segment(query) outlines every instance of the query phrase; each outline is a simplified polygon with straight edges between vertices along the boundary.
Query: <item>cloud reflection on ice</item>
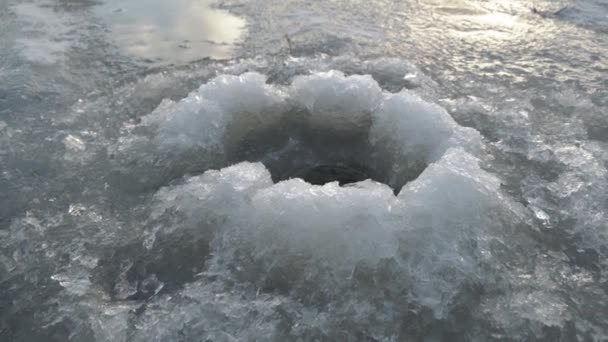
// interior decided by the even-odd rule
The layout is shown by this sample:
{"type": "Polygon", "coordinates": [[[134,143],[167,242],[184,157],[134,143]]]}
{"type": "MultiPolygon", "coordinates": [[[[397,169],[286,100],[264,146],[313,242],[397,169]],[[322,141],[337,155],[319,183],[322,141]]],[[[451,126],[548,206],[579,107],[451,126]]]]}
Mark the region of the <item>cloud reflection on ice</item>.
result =
{"type": "Polygon", "coordinates": [[[208,0],[178,0],[169,2],[160,0],[142,1],[117,1],[113,0],[99,7],[101,16],[106,19],[109,25],[113,42],[129,54],[143,59],[176,63],[186,62],[208,57],[221,59],[230,57],[234,48],[234,44],[238,41],[245,27],[245,21],[224,11],[211,8],[208,0]]]}

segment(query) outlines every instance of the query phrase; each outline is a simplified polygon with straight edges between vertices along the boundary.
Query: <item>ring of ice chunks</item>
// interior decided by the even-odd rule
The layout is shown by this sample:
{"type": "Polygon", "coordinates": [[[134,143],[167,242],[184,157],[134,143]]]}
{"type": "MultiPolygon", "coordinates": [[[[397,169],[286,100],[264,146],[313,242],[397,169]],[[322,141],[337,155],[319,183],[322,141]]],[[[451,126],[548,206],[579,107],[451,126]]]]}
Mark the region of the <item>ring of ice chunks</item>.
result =
{"type": "Polygon", "coordinates": [[[128,170],[119,177],[132,176],[134,184],[148,182],[159,185],[187,173],[201,173],[207,170],[229,166],[243,161],[262,162],[276,181],[298,177],[318,185],[334,181],[344,184],[370,179],[386,184],[398,192],[405,183],[416,178],[429,163],[438,161],[448,148],[460,148],[476,154],[480,146],[480,135],[474,130],[458,126],[441,107],[425,102],[412,93],[406,91],[396,94],[385,93],[370,76],[344,76],[341,72],[332,71],[295,78],[289,87],[266,84],[265,76],[255,73],[247,73],[240,76],[218,76],[179,102],[166,100],[152,113],[144,117],[141,123],[126,128],[131,132],[122,138],[122,143],[117,146],[117,153],[127,152],[122,159],[128,170]],[[136,164],[146,169],[138,174],[136,164]],[[152,165],[158,174],[150,171],[152,165]]]}
{"type": "MultiPolygon", "coordinates": [[[[159,224],[149,229],[142,244],[159,262],[149,262],[146,278],[165,283],[174,277],[188,279],[188,296],[207,296],[213,283],[241,284],[243,293],[262,293],[298,303],[292,310],[313,310],[327,324],[340,324],[337,319],[368,326],[370,317],[382,314],[374,329],[391,329],[410,313],[413,305],[441,320],[453,314],[480,287],[499,286],[510,277],[500,268],[510,257],[510,249],[519,249],[532,241],[517,227],[522,210],[501,194],[499,180],[479,167],[476,154],[480,153],[482,142],[478,131],[459,126],[442,107],[426,102],[407,90],[394,94],[383,91],[370,76],[349,76],[335,71],[296,77],[289,86],[267,84],[265,76],[252,72],[237,76],[218,76],[178,102],[166,100],[138,124],[127,126],[119,143],[114,148],[119,173],[152,188],[173,181],[155,192],[152,219],[159,224]],[[213,277],[198,281],[194,275],[172,275],[178,264],[213,277]],[[170,250],[201,251],[204,255],[182,255],[170,250]]],[[[171,326],[170,317],[150,309],[147,314],[171,326]]]]}

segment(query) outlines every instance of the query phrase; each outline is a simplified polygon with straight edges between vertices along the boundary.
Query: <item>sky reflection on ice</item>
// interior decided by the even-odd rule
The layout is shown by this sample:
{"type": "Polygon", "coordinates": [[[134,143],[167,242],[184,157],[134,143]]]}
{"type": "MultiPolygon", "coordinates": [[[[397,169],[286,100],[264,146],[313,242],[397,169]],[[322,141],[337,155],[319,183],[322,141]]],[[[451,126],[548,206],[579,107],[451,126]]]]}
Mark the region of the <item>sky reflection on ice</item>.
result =
{"type": "Polygon", "coordinates": [[[109,25],[113,42],[129,54],[146,60],[173,62],[178,63],[191,61],[208,57],[220,59],[231,57],[235,43],[237,43],[245,28],[245,21],[222,10],[210,8],[209,1],[203,0],[180,0],[167,2],[162,0],[142,1],[121,1],[111,0],[97,9],[102,17],[109,25]]]}

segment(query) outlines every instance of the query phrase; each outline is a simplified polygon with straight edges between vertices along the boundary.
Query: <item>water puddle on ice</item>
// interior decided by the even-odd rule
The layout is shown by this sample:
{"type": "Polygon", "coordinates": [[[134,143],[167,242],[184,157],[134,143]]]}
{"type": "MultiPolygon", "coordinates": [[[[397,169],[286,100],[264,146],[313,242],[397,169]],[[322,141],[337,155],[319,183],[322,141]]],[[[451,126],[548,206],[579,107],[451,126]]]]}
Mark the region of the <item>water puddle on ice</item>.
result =
{"type": "Polygon", "coordinates": [[[211,8],[208,0],[187,0],[165,1],[161,0],[141,1],[124,1],[110,0],[98,8],[99,15],[109,24],[112,41],[129,54],[151,62],[170,63],[183,63],[207,57],[221,59],[231,57],[235,46],[245,29],[245,21],[222,10],[211,8]]]}

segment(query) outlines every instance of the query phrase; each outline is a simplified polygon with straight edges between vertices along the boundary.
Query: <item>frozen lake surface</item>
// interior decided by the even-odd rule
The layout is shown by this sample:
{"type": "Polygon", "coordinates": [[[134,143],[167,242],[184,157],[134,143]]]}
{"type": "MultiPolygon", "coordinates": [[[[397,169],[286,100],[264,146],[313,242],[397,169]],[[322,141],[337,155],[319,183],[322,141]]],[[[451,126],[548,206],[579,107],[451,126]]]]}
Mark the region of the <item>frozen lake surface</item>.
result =
{"type": "Polygon", "coordinates": [[[364,1],[240,0],[99,0],[5,0],[0,3],[0,341],[602,341],[608,339],[608,6],[607,0],[368,0],[364,1]]]}

